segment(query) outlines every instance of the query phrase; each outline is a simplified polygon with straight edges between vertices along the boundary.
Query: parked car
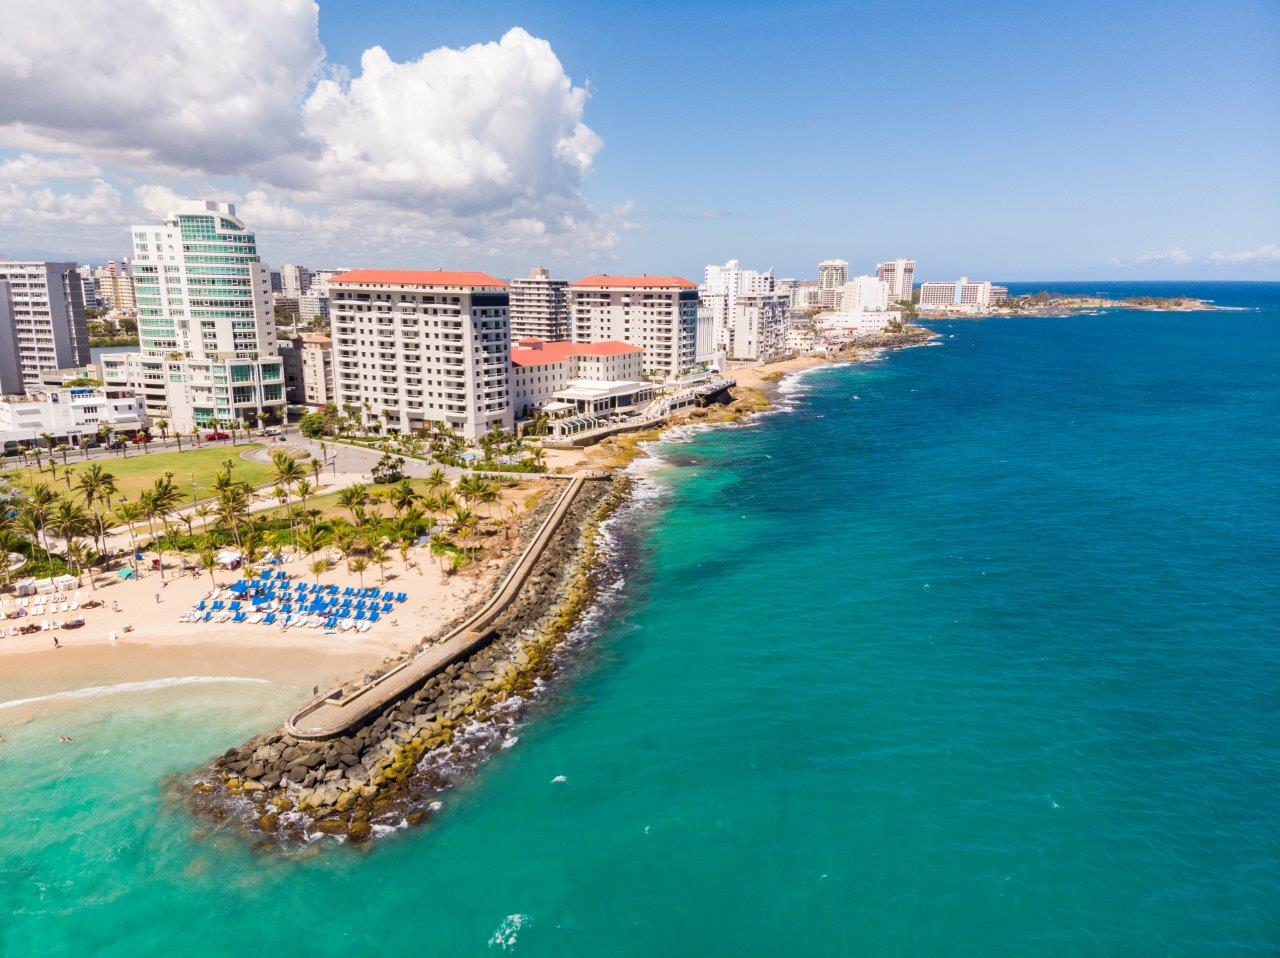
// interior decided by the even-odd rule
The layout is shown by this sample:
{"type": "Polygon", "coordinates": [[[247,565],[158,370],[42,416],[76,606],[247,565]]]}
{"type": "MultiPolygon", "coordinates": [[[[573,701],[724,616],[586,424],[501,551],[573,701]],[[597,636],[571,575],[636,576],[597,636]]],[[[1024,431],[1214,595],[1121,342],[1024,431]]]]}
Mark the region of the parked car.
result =
{"type": "Polygon", "coordinates": [[[152,442],[152,437],[148,434],[137,434],[130,438],[134,444],[146,444],[152,442]]]}
{"type": "Polygon", "coordinates": [[[230,433],[219,431],[212,431],[205,434],[204,439],[207,441],[218,441],[225,440],[230,438],[230,433]]]}
{"type": "Polygon", "coordinates": [[[122,439],[115,439],[106,444],[106,448],[110,450],[120,450],[126,447],[126,442],[122,439]]]}
{"type": "Polygon", "coordinates": [[[267,427],[264,431],[264,436],[277,436],[281,435],[281,429],[277,427],[267,427]]]}

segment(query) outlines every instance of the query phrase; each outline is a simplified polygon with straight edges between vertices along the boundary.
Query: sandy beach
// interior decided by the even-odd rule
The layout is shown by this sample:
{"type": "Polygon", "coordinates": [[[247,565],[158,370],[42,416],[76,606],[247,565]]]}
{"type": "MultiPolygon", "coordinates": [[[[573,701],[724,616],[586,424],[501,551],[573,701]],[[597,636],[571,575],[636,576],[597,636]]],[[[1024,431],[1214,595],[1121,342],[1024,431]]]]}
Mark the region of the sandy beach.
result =
{"type": "MultiPolygon", "coordinates": [[[[6,706],[5,702],[53,696],[48,702],[72,702],[59,694],[80,689],[199,676],[259,679],[307,690],[352,677],[432,635],[492,583],[495,559],[486,559],[468,573],[446,577],[424,548],[413,549],[408,570],[396,555],[388,562],[385,588],[410,596],[363,633],[296,627],[283,630],[276,624],[180,622],[179,617],[214,588],[208,574],[170,573],[163,584],[158,572],[148,571],[139,579],[127,582],[102,574],[95,592],[87,584],[78,591],[82,604],[97,598],[102,607],[1,620],[7,634],[22,623],[83,618],[86,625],[76,630],[60,629],[0,637],[0,726],[21,720],[34,706],[6,706]]],[[[358,579],[340,563],[318,578],[322,584],[359,585],[358,579]]],[[[302,558],[278,567],[308,583],[317,581],[302,558]]],[[[215,575],[218,586],[228,586],[239,574],[225,571],[215,575]]],[[[383,585],[376,567],[364,573],[367,585],[383,585]]],[[[13,610],[16,600],[9,595],[3,611],[13,610]]]]}

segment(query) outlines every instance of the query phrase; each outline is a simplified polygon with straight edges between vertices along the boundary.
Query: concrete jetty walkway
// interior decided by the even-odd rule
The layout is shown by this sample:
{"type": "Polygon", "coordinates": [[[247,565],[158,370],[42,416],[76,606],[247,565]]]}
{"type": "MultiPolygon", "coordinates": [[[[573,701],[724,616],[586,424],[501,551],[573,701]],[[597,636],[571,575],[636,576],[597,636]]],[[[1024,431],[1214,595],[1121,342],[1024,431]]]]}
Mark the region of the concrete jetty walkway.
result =
{"type": "Polygon", "coordinates": [[[339,687],[312,700],[290,715],[285,725],[285,732],[299,739],[324,739],[343,734],[360,726],[369,718],[403,697],[433,675],[472,653],[488,641],[493,623],[515,599],[549,542],[556,532],[588,476],[580,474],[570,479],[555,506],[519,559],[488,602],[465,622],[447,635],[442,643],[425,650],[384,674],[346,693],[339,687]]]}

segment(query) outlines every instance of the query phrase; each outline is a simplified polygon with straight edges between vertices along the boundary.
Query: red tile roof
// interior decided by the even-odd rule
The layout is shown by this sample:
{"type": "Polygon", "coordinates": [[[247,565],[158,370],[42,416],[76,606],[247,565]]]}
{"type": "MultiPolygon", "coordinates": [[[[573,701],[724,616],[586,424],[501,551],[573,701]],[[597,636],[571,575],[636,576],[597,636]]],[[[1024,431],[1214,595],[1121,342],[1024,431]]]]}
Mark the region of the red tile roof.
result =
{"type": "Polygon", "coordinates": [[[585,277],[572,283],[572,287],[637,288],[666,288],[697,289],[697,284],[685,278],[677,276],[612,276],[602,274],[585,277]]]}
{"type": "Polygon", "coordinates": [[[331,284],[367,285],[371,284],[480,287],[506,287],[506,282],[482,272],[466,271],[366,269],[355,269],[340,274],[327,281],[331,284]]]}
{"type": "Polygon", "coordinates": [[[618,341],[606,341],[582,343],[564,342],[546,342],[536,339],[521,339],[519,343],[511,348],[511,362],[516,365],[524,366],[548,364],[562,362],[572,356],[616,356],[643,353],[642,348],[618,341]]]}

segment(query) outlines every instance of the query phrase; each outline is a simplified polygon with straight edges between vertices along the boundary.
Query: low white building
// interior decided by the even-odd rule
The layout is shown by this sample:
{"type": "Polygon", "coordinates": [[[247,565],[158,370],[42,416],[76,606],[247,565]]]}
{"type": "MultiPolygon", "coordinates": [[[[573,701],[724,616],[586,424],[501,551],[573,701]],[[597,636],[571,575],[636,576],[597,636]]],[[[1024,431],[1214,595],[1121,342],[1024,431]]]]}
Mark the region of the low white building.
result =
{"type": "Polygon", "coordinates": [[[816,318],[816,325],[821,335],[830,338],[844,339],[875,335],[884,332],[892,324],[901,321],[901,312],[886,310],[868,310],[853,312],[842,311],[819,314],[816,318]]]}
{"type": "Polygon", "coordinates": [[[23,444],[41,444],[51,437],[54,444],[79,445],[83,439],[95,437],[104,426],[113,433],[134,433],[149,427],[143,399],[127,391],[112,390],[99,387],[73,387],[62,389],[34,389],[26,396],[0,398],[0,439],[4,452],[11,452],[23,444]]]}
{"type": "Polygon", "coordinates": [[[640,347],[617,341],[587,342],[549,342],[535,338],[526,338],[511,347],[512,408],[517,419],[526,419],[549,404],[557,392],[583,381],[609,384],[639,381],[642,377],[644,350],[640,347]]]}

